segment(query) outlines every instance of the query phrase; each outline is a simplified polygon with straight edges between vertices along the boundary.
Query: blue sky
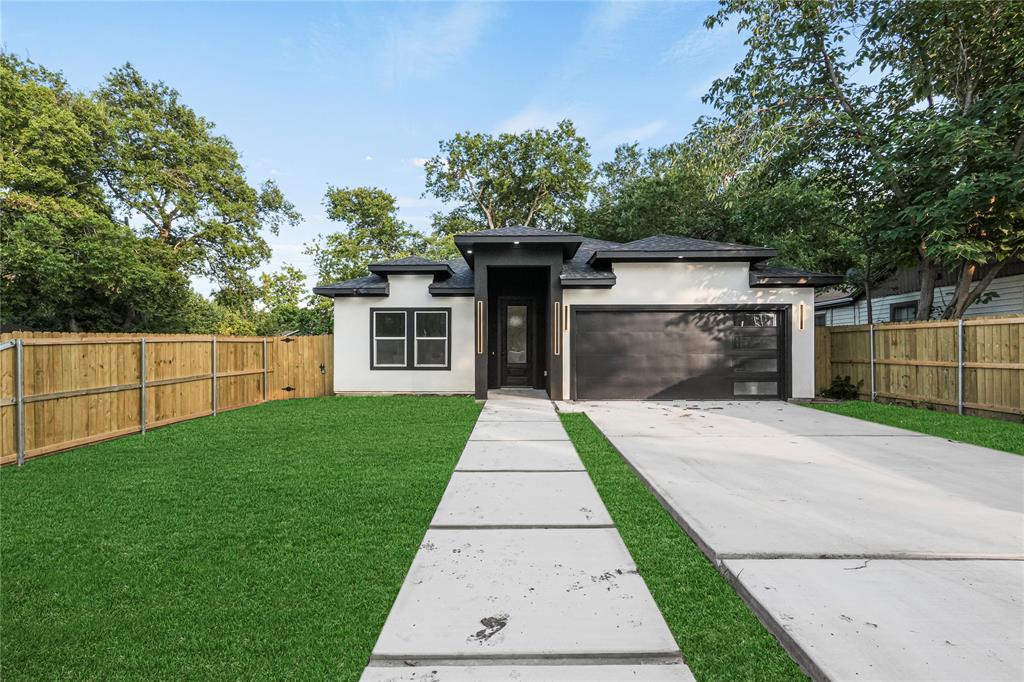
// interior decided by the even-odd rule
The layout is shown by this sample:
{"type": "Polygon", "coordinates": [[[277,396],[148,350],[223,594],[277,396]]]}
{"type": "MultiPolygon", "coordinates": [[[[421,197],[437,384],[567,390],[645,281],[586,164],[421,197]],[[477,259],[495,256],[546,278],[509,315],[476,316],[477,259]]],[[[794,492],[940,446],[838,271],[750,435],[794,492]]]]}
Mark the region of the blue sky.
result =
{"type": "Polygon", "coordinates": [[[594,163],[611,157],[616,144],[633,141],[652,147],[682,138],[698,116],[710,110],[699,100],[714,78],[727,74],[742,54],[742,42],[733,30],[706,31],[701,23],[717,6],[712,2],[577,3],[278,3],[274,2],[94,3],[5,3],[0,11],[4,49],[62,72],[74,88],[94,89],[110,69],[129,60],[150,80],[162,80],[180,91],[184,102],[212,121],[237,147],[253,184],[273,177],[303,214],[304,224],[269,237],[275,254],[269,270],[287,261],[314,275],[301,247],[317,235],[338,228],[324,217],[322,198],[327,185],[384,187],[399,198],[401,217],[423,230],[439,204],[423,196],[423,159],[436,153],[438,141],[460,131],[501,132],[548,126],[568,116],[590,141],[594,163]]]}

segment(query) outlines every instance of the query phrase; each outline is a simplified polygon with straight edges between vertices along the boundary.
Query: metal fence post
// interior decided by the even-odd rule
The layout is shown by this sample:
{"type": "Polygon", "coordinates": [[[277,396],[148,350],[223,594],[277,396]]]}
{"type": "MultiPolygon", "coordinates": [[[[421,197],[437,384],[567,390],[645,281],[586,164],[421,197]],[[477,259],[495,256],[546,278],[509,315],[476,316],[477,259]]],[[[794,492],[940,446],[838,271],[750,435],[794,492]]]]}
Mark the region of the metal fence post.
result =
{"type": "Polygon", "coordinates": [[[147,410],[147,391],[146,382],[147,376],[146,341],[144,337],[140,339],[140,433],[144,435],[146,432],[147,410]]]}
{"type": "Polygon", "coordinates": [[[212,368],[211,377],[211,391],[212,415],[217,416],[217,341],[216,336],[211,336],[211,343],[212,368]]]}
{"type": "Polygon", "coordinates": [[[267,338],[264,336],[263,341],[263,399],[265,403],[268,399],[268,357],[267,352],[268,348],[267,343],[267,338]]]}
{"type": "Polygon", "coordinates": [[[25,432],[24,373],[24,348],[23,341],[19,338],[15,342],[16,390],[16,416],[17,424],[16,428],[17,456],[17,466],[23,465],[25,454],[25,432]]]}
{"type": "Polygon", "coordinates": [[[869,340],[870,372],[870,384],[871,400],[873,403],[876,399],[876,373],[875,350],[875,334],[874,323],[869,326],[869,340]]]}
{"type": "Polygon", "coordinates": [[[957,396],[958,414],[964,414],[964,319],[958,319],[957,334],[957,396]]]}

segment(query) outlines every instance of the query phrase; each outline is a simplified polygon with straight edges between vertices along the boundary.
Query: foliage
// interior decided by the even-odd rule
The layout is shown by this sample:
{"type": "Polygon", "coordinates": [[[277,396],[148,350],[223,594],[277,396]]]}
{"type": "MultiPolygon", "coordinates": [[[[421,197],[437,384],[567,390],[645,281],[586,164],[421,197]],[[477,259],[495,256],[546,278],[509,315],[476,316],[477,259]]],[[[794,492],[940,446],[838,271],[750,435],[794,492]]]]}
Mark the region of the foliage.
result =
{"type": "Polygon", "coordinates": [[[304,252],[311,256],[318,270],[318,281],[323,284],[351,279],[368,274],[367,266],[374,262],[397,258],[424,251],[426,245],[423,235],[398,218],[397,200],[393,195],[381,189],[369,187],[341,188],[329,186],[324,201],[328,217],[346,225],[345,231],[319,236],[304,252]]]}
{"type": "Polygon", "coordinates": [[[827,398],[841,400],[853,400],[857,398],[859,394],[859,384],[854,384],[849,375],[845,376],[837,376],[832,381],[829,387],[821,391],[821,395],[827,398]]]}
{"type": "Polygon", "coordinates": [[[569,120],[563,120],[554,130],[538,129],[515,134],[459,133],[449,140],[440,142],[440,152],[425,163],[427,193],[447,203],[455,204],[454,210],[435,219],[435,235],[450,235],[468,231],[518,225],[560,229],[572,228],[572,216],[583,206],[588,190],[588,181],[591,170],[588,145],[569,120]]]}
{"type": "Polygon", "coordinates": [[[957,292],[942,315],[959,318],[992,279],[970,284],[979,265],[993,265],[993,273],[1024,250],[1024,223],[1020,222],[1024,183],[1024,86],[1019,77],[1024,55],[1024,5],[1013,3],[844,0],[793,3],[787,0],[724,0],[721,9],[706,22],[709,28],[730,23],[747,34],[748,51],[730,76],[716,80],[706,100],[717,105],[727,123],[790,130],[796,169],[828,175],[848,208],[862,219],[858,229],[872,244],[893,254],[889,262],[921,261],[922,269],[920,317],[929,315],[936,272],[943,265],[962,272],[957,292]]]}
{"type": "Polygon", "coordinates": [[[147,82],[130,63],[112,71],[95,95],[109,121],[109,135],[105,140],[101,178],[125,218],[140,218],[145,225],[144,233],[172,247],[181,259],[183,271],[234,285],[248,277],[247,271],[270,257],[270,249],[262,235],[264,228],[276,235],[281,224],[296,224],[301,218],[271,180],[256,189],[248,183],[236,151],[228,138],[214,134],[214,125],[179,101],[179,93],[161,82],[147,82]]]}
{"type": "Polygon", "coordinates": [[[97,177],[103,163],[98,142],[105,124],[101,111],[88,98],[68,90],[60,75],[3,53],[0,57],[0,124],[3,130],[0,165],[3,190],[0,194],[0,250],[2,317],[4,326],[31,329],[86,331],[146,330],[177,331],[183,323],[182,310],[174,303],[187,297],[188,279],[176,269],[176,261],[171,251],[153,240],[135,235],[130,228],[113,223],[97,177]]]}
{"type": "Polygon", "coordinates": [[[480,409],[471,399],[459,397],[334,398],[282,400],[157,429],[0,471],[5,514],[0,515],[0,627],[4,680],[266,679],[358,680],[480,409]]]}

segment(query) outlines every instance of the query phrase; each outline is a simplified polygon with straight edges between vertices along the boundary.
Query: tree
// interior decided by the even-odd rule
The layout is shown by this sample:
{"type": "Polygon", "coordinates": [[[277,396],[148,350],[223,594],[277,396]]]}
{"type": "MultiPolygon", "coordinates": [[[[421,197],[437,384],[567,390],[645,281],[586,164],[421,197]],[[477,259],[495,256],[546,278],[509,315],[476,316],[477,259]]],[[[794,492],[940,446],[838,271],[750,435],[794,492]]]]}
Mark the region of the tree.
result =
{"type": "Polygon", "coordinates": [[[371,263],[423,252],[426,246],[423,235],[398,218],[397,202],[394,196],[381,189],[369,187],[343,188],[329,186],[324,201],[328,217],[346,225],[345,231],[319,236],[304,252],[311,256],[318,270],[318,281],[322,284],[355,278],[368,273],[367,266],[371,263]]]}
{"type": "Polygon", "coordinates": [[[426,163],[426,193],[455,206],[453,212],[435,218],[435,233],[443,236],[479,229],[491,229],[512,225],[534,226],[556,229],[571,228],[572,217],[585,203],[591,169],[588,143],[576,131],[571,121],[566,120],[559,123],[554,130],[540,129],[514,134],[459,133],[453,139],[440,142],[440,152],[426,163]]]}
{"type": "Polygon", "coordinates": [[[176,261],[170,250],[155,241],[136,236],[130,228],[113,222],[97,177],[103,163],[100,144],[106,122],[100,109],[89,99],[69,89],[60,75],[8,54],[0,54],[0,127],[5,131],[0,141],[0,224],[0,297],[2,301],[2,321],[5,326],[33,329],[84,331],[176,331],[185,323],[179,302],[189,294],[188,279],[176,270],[176,261]]]}
{"type": "Polygon", "coordinates": [[[709,28],[734,20],[737,29],[748,33],[748,51],[730,76],[716,81],[706,99],[717,106],[729,122],[790,129],[803,150],[803,169],[829,176],[833,185],[842,187],[850,206],[856,201],[873,206],[862,227],[875,243],[884,241],[893,251],[892,265],[916,258],[922,266],[919,320],[930,316],[936,275],[943,264],[960,272],[956,293],[942,315],[958,318],[982,293],[1001,266],[1022,254],[1024,235],[1020,220],[1024,174],[1021,152],[1024,145],[1023,88],[1019,74],[1024,52],[1024,5],[1013,3],[840,0],[797,3],[784,0],[724,0],[721,10],[706,21],[709,28]],[[982,264],[990,267],[989,277],[972,286],[973,275],[982,264]]]}
{"type": "Polygon", "coordinates": [[[298,223],[300,216],[271,180],[255,189],[247,180],[236,151],[228,138],[214,134],[214,125],[180,102],[178,92],[160,82],[147,82],[130,63],[112,71],[94,97],[105,110],[109,124],[100,176],[126,222],[138,217],[144,225],[144,233],[171,247],[180,259],[183,272],[190,275],[202,275],[229,285],[237,285],[251,269],[270,257],[270,249],[262,235],[264,229],[276,235],[281,225],[298,223]]]}

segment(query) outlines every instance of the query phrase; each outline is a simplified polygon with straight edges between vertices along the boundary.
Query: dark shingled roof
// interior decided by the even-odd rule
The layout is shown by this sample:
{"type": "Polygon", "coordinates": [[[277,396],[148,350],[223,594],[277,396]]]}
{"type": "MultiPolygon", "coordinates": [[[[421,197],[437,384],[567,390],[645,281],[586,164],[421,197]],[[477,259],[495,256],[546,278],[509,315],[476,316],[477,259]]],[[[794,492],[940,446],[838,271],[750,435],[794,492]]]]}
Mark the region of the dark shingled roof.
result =
{"type": "Polygon", "coordinates": [[[842,282],[842,277],[826,273],[805,271],[788,268],[763,266],[755,263],[751,268],[749,274],[749,282],[751,287],[770,287],[779,286],[802,287],[812,286],[814,287],[834,285],[842,282]]]}
{"type": "Polygon", "coordinates": [[[314,294],[330,297],[341,296],[386,296],[390,293],[387,280],[379,275],[371,274],[365,276],[341,282],[318,286],[313,289],[314,294]]]}
{"type": "Polygon", "coordinates": [[[430,292],[439,295],[471,295],[474,291],[474,273],[465,260],[461,257],[443,261],[452,269],[453,273],[450,277],[432,283],[429,287],[430,292]]]}
{"type": "Polygon", "coordinates": [[[560,276],[563,286],[595,286],[600,282],[610,287],[615,281],[615,276],[609,267],[595,267],[588,262],[591,258],[595,250],[614,247],[620,244],[616,242],[583,237],[583,241],[573,258],[564,262],[560,276]]]}
{"type": "Polygon", "coordinates": [[[606,248],[597,249],[590,261],[657,261],[672,258],[688,258],[692,259],[711,258],[721,260],[731,259],[756,261],[768,259],[776,255],[776,251],[770,248],[690,238],[673,235],[657,235],[606,248]]]}
{"type": "Polygon", "coordinates": [[[568,237],[580,237],[577,233],[566,232],[557,230],[522,226],[508,226],[506,227],[475,231],[463,233],[456,236],[463,237],[477,238],[484,237],[523,237],[527,236],[568,237]]]}

